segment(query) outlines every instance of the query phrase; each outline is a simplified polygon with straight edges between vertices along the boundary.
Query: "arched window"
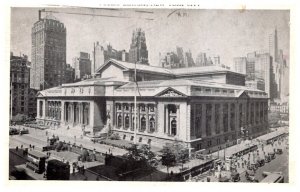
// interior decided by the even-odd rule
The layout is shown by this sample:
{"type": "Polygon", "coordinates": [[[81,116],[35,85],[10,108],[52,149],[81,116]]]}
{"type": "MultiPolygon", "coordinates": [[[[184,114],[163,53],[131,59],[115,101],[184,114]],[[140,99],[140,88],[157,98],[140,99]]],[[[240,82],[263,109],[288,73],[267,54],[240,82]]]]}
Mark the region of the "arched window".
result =
{"type": "Polygon", "coordinates": [[[121,127],[122,125],[122,116],[120,115],[118,115],[118,127],[121,127]]]}
{"type": "Polygon", "coordinates": [[[128,115],[126,115],[125,120],[125,128],[129,128],[129,119],[128,115]]]}
{"type": "Polygon", "coordinates": [[[152,117],[151,116],[149,123],[150,121],[150,132],[154,132],[155,130],[155,119],[152,117]]]}
{"type": "Polygon", "coordinates": [[[145,131],[146,129],[146,119],[147,118],[143,117],[141,119],[141,131],[145,131]]]}
{"type": "Polygon", "coordinates": [[[174,118],[171,122],[171,135],[176,135],[177,133],[177,122],[174,118]]]}

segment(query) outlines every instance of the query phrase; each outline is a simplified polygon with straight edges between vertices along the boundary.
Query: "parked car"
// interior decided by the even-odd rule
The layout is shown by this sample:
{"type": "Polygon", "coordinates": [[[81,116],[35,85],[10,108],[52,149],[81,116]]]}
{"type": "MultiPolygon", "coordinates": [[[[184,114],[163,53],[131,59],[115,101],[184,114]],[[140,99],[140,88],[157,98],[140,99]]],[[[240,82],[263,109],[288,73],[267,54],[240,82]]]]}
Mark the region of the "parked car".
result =
{"type": "Polygon", "coordinates": [[[9,133],[9,135],[18,135],[19,134],[19,130],[15,128],[10,128],[9,133]]]}
{"type": "Polygon", "coordinates": [[[265,159],[259,159],[261,160],[257,160],[257,163],[259,167],[261,167],[265,165],[265,159]]]}
{"type": "Polygon", "coordinates": [[[231,175],[231,179],[233,182],[237,182],[240,181],[240,174],[237,172],[232,172],[231,175]]]}
{"type": "Polygon", "coordinates": [[[269,155],[271,159],[275,159],[275,154],[276,153],[272,152],[270,153],[269,154],[269,155]]]}
{"type": "Polygon", "coordinates": [[[281,149],[277,149],[276,152],[276,154],[280,154],[279,155],[283,153],[283,150],[281,149]]]}
{"type": "Polygon", "coordinates": [[[29,134],[29,130],[24,128],[21,130],[20,131],[20,135],[25,134],[29,134]]]}
{"type": "Polygon", "coordinates": [[[226,177],[223,177],[219,178],[219,182],[230,182],[230,178],[229,178],[225,176],[226,177]]]}
{"type": "Polygon", "coordinates": [[[268,163],[271,161],[271,157],[268,155],[266,155],[265,158],[265,162],[268,163]]]}

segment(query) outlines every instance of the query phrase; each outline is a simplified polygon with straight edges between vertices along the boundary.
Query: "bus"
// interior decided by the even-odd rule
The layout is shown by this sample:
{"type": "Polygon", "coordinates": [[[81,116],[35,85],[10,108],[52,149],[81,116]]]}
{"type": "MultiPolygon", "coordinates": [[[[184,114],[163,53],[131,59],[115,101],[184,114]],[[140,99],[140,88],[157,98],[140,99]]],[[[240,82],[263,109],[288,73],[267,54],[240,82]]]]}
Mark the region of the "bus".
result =
{"type": "Polygon", "coordinates": [[[34,172],[39,173],[43,173],[45,170],[45,161],[47,157],[46,154],[43,153],[38,151],[32,150],[33,151],[28,151],[27,161],[26,163],[26,167],[32,169],[34,172]]]}
{"type": "Polygon", "coordinates": [[[268,175],[260,182],[263,183],[284,183],[284,176],[280,174],[276,173],[273,173],[268,175]]]}

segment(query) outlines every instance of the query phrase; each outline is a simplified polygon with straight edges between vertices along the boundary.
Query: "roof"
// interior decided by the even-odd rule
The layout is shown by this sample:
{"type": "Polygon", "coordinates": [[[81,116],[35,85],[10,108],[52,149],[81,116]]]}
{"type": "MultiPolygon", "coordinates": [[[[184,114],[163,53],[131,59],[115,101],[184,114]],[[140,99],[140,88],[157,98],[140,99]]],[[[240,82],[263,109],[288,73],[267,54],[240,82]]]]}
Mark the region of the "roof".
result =
{"type": "Polygon", "coordinates": [[[81,81],[73,83],[63,84],[62,83],[62,87],[70,87],[83,86],[100,85],[107,85],[109,83],[113,83],[122,85],[128,81],[120,80],[119,78],[115,77],[108,77],[106,78],[96,78],[88,79],[81,81]]]}
{"type": "MultiPolygon", "coordinates": [[[[146,81],[142,81],[137,83],[138,91],[138,96],[155,96],[164,95],[171,92],[173,96],[216,96],[223,97],[221,96],[232,97],[239,97],[246,93],[247,97],[263,98],[267,98],[263,91],[247,87],[234,85],[217,83],[213,82],[209,82],[197,80],[185,79],[174,79],[170,80],[164,80],[146,81]],[[198,88],[206,88],[210,91],[204,90],[206,89],[201,89],[201,91],[195,90],[198,88]],[[221,92],[220,89],[229,90],[225,93],[221,92]],[[219,92],[214,91],[210,88],[216,88],[213,90],[219,90],[219,92]]],[[[130,82],[118,88],[114,92],[114,96],[133,96],[134,94],[136,83],[134,82],[130,82]]]]}
{"type": "MultiPolygon", "coordinates": [[[[200,67],[192,67],[182,68],[170,69],[170,72],[176,75],[186,75],[203,73],[207,74],[208,73],[228,73],[226,72],[237,73],[235,72],[219,66],[202,66],[200,67]]],[[[236,73],[242,75],[244,74],[236,73]]]]}
{"type": "Polygon", "coordinates": [[[169,75],[173,75],[170,71],[170,70],[164,68],[152,66],[151,65],[139,64],[132,63],[121,61],[116,60],[114,59],[110,59],[103,65],[99,67],[96,71],[96,73],[98,73],[108,65],[112,63],[116,64],[117,65],[125,70],[134,70],[136,65],[136,70],[139,71],[149,72],[160,73],[169,75]]]}
{"type": "Polygon", "coordinates": [[[46,154],[35,150],[31,150],[33,151],[28,151],[28,154],[30,154],[34,156],[39,158],[46,157],[46,154]]]}
{"type": "Polygon", "coordinates": [[[54,95],[60,96],[62,93],[62,88],[60,85],[59,87],[55,87],[39,91],[37,94],[37,97],[41,95],[42,96],[56,96],[54,95]]]}

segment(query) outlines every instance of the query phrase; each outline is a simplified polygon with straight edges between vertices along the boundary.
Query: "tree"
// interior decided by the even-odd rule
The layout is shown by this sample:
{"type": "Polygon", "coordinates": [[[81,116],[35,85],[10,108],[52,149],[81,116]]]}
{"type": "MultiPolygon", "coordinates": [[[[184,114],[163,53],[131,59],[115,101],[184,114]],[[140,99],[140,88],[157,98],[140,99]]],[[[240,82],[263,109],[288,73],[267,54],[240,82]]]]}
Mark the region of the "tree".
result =
{"type": "Polygon", "coordinates": [[[140,148],[138,145],[134,144],[132,146],[128,148],[128,153],[125,154],[125,156],[129,159],[137,161],[142,161],[147,162],[152,159],[155,155],[150,149],[151,148],[147,145],[142,145],[140,148]]]}
{"type": "Polygon", "coordinates": [[[165,145],[163,148],[162,153],[163,153],[162,158],[162,164],[166,166],[167,166],[167,171],[171,165],[172,166],[176,163],[181,163],[183,168],[184,163],[186,163],[189,159],[189,149],[183,144],[185,143],[176,140],[174,143],[165,145]]]}
{"type": "Polygon", "coordinates": [[[167,167],[167,171],[169,175],[169,167],[174,166],[174,165],[176,162],[176,157],[174,153],[174,151],[173,151],[171,146],[164,146],[162,150],[162,159],[161,157],[162,165],[163,165],[167,167]]]}

